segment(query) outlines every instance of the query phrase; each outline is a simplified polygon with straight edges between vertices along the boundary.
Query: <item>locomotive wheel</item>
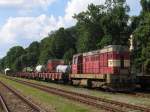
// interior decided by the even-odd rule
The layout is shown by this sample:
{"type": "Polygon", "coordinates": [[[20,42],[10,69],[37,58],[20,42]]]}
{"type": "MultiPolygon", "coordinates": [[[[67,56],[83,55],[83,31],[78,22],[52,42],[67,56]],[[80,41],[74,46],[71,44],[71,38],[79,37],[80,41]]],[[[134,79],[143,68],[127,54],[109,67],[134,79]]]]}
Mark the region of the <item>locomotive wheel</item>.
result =
{"type": "Polygon", "coordinates": [[[69,85],[73,85],[73,81],[71,80],[69,80],[68,83],[69,85]]]}
{"type": "Polygon", "coordinates": [[[92,80],[89,79],[87,82],[87,88],[92,88],[92,80]]]}

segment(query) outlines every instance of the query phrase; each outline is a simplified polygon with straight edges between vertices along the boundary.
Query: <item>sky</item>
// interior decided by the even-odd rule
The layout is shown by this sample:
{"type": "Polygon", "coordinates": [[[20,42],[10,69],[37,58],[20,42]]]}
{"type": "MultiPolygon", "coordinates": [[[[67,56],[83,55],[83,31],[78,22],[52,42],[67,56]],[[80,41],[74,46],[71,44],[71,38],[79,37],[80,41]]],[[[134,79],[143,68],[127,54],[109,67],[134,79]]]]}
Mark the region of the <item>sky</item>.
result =
{"type": "MultiPolygon", "coordinates": [[[[28,46],[31,42],[35,41],[39,41],[48,35],[51,31],[55,31],[61,27],[65,27],[66,28],[75,25],[76,21],[71,17],[75,14],[81,13],[79,12],[84,11],[87,9],[88,4],[92,3],[97,5],[102,4],[106,1],[104,0],[0,0],[0,58],[4,57],[8,51],[11,47],[19,45],[24,47],[24,48],[28,46]]],[[[140,11],[141,11],[140,0],[126,0],[128,5],[130,6],[130,10],[129,14],[132,15],[139,15],[140,11]]]]}

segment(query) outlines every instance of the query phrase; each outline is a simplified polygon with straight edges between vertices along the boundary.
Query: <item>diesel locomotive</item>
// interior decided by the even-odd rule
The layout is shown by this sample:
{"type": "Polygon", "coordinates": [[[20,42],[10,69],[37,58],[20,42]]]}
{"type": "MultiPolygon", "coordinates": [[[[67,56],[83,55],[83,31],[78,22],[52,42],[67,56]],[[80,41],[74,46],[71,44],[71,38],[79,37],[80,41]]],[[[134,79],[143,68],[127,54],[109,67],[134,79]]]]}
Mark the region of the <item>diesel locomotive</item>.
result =
{"type": "Polygon", "coordinates": [[[130,89],[134,87],[134,85],[135,77],[131,75],[130,70],[130,53],[128,48],[124,46],[118,45],[111,45],[107,46],[102,49],[89,52],[75,55],[73,56],[72,69],[72,73],[70,74],[70,78],[73,83],[73,84],[82,85],[86,85],[90,87],[99,87],[112,89],[114,88],[120,90],[126,89],[130,89]]]}

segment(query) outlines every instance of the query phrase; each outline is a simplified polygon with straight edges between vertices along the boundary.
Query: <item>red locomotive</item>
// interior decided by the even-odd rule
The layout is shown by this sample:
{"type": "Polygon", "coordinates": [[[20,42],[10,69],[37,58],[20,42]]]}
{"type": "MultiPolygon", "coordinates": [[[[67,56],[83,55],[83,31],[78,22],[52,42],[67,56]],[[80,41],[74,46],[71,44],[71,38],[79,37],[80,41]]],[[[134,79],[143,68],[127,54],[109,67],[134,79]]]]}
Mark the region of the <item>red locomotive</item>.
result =
{"type": "Polygon", "coordinates": [[[130,74],[130,56],[129,49],[126,47],[119,45],[110,45],[103,48],[103,49],[92,51],[90,52],[77,54],[73,56],[72,64],[71,67],[71,71],[69,70],[70,66],[64,65],[64,62],[61,60],[49,60],[47,66],[47,72],[29,73],[28,72],[24,73],[20,73],[16,74],[16,76],[33,78],[37,78],[51,80],[56,80],[58,81],[63,80],[64,82],[69,80],[74,85],[82,85],[90,87],[99,87],[112,89],[114,88],[120,90],[128,89],[133,87],[134,78],[130,74]]]}
{"type": "Polygon", "coordinates": [[[134,80],[133,76],[130,75],[130,56],[129,49],[126,47],[118,45],[109,45],[111,46],[107,46],[102,49],[85,53],[82,54],[78,54],[73,56],[72,73],[70,76],[71,81],[72,79],[73,84],[80,85],[87,85],[91,87],[92,85],[92,87],[115,88],[123,89],[126,87],[127,89],[132,86],[133,86],[132,82],[134,82],[134,80]]]}

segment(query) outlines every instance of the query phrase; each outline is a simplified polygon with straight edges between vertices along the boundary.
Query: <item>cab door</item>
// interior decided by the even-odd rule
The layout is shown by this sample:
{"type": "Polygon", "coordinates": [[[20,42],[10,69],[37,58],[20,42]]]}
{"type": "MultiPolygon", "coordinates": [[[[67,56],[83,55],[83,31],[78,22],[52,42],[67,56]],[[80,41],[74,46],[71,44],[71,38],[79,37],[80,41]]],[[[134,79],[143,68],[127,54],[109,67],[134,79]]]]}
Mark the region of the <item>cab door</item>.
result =
{"type": "Polygon", "coordinates": [[[82,70],[83,64],[83,57],[80,53],[79,55],[75,55],[73,56],[72,69],[72,73],[75,74],[79,74],[83,73],[83,68],[82,70]]]}

